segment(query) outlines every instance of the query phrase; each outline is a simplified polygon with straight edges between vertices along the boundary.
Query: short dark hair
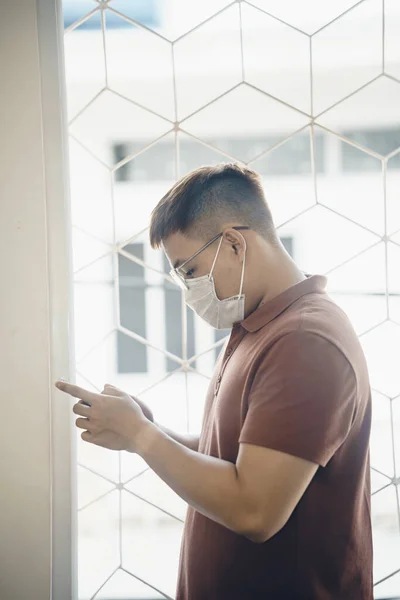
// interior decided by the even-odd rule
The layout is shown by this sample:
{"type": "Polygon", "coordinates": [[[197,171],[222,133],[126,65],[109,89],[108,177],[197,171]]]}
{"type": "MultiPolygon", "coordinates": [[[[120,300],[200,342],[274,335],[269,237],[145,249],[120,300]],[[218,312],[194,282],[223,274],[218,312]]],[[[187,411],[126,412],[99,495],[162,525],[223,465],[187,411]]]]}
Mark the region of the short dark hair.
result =
{"type": "Polygon", "coordinates": [[[275,241],[276,233],[271,213],[266,200],[260,176],[250,168],[236,163],[231,163],[214,166],[203,166],[182,177],[167,193],[160,201],[152,212],[150,228],[150,243],[153,248],[158,248],[168,236],[178,231],[185,234],[190,234],[202,239],[210,238],[218,233],[227,222],[235,222],[248,227],[271,241],[275,241]]]}

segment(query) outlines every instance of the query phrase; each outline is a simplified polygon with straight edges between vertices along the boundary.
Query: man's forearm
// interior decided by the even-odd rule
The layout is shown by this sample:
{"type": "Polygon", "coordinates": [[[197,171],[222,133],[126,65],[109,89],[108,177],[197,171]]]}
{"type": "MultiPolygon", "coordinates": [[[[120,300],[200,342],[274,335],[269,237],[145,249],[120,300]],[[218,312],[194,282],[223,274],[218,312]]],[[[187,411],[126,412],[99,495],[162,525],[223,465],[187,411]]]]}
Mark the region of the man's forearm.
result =
{"type": "Polygon", "coordinates": [[[191,434],[181,434],[174,431],[158,423],[155,423],[159,429],[160,429],[168,436],[180,444],[194,451],[198,452],[199,440],[199,435],[191,434]]]}
{"type": "Polygon", "coordinates": [[[181,497],[193,507],[206,516],[232,530],[248,537],[253,533],[253,515],[246,504],[245,499],[235,464],[196,452],[174,440],[154,424],[149,423],[135,442],[135,450],[160,477],[181,497]]]}

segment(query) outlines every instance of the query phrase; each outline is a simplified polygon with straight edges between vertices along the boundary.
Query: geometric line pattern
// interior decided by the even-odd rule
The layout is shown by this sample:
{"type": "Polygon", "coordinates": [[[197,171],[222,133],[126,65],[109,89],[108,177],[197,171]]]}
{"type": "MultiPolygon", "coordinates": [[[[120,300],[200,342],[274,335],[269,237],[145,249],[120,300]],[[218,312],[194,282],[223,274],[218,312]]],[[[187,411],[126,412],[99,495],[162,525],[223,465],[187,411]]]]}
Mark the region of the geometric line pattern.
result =
{"type": "MultiPolygon", "coordinates": [[[[181,293],[175,290],[159,253],[152,252],[147,241],[150,212],[164,192],[182,175],[201,164],[233,160],[252,166],[262,174],[281,238],[307,239],[308,249],[296,258],[302,267],[327,274],[334,298],[347,310],[361,339],[369,364],[374,395],[374,419],[371,441],[371,467],[377,599],[388,593],[400,593],[400,380],[397,366],[400,349],[400,180],[399,176],[400,137],[389,136],[388,127],[400,123],[400,43],[394,25],[400,14],[392,0],[342,0],[329,6],[310,0],[300,10],[292,0],[222,0],[212,3],[181,3],[178,16],[172,12],[156,25],[122,0],[93,0],[84,4],[88,11],[65,29],[65,51],[71,159],[71,183],[77,350],[77,377],[87,387],[100,391],[108,376],[125,390],[127,384],[159,414],[189,431],[201,423],[201,407],[194,399],[207,385],[215,353],[225,342],[189,316],[181,293]],[[143,281],[146,311],[156,310],[163,328],[173,308],[181,336],[177,348],[169,349],[167,341],[145,316],[146,328],[126,326],[121,310],[123,283],[143,281]],[[124,342],[146,353],[148,375],[119,376],[114,367],[116,344],[124,342]],[[343,172],[334,174],[338,183],[334,195],[322,173],[325,164],[338,155],[354,164],[367,165],[361,177],[343,172]],[[372,122],[385,130],[385,136],[354,134],[355,130],[367,131],[372,122]],[[287,172],[274,194],[276,173],[292,155],[287,172]],[[390,519],[391,559],[381,539],[390,519]],[[349,56],[358,64],[352,78],[346,69],[349,56]],[[305,193],[299,194],[290,169],[298,170],[298,179],[305,193]],[[171,308],[158,311],[170,291],[171,308]],[[362,200],[371,189],[373,195],[367,211],[362,200]],[[195,335],[197,345],[190,347],[190,335],[195,335]],[[113,140],[125,140],[112,148],[113,140]]],[[[137,458],[120,454],[110,458],[96,448],[82,450],[78,462],[82,481],[91,480],[89,493],[79,506],[82,540],[91,528],[90,519],[94,508],[103,522],[113,521],[118,533],[112,551],[104,551],[104,539],[97,540],[103,556],[96,574],[83,584],[85,556],[96,543],[79,546],[83,560],[80,578],[80,597],[105,598],[129,588],[130,597],[173,598],[177,559],[168,562],[165,583],[158,575],[159,563],[151,570],[151,554],[124,556],[127,535],[134,537],[139,529],[158,535],[166,557],[179,539],[181,523],[179,500],[161,488],[162,482],[137,458]]]]}

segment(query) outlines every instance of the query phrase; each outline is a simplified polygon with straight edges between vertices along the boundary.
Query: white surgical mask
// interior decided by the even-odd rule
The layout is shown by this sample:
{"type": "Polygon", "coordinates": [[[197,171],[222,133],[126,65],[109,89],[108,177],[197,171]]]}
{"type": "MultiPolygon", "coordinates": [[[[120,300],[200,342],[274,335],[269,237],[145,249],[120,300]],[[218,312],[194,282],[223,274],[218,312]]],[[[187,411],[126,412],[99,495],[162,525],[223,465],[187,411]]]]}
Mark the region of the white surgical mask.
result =
{"type": "Polygon", "coordinates": [[[221,300],[217,297],[213,275],[212,275],[219,252],[223,238],[222,236],[209,274],[204,276],[191,279],[186,279],[185,301],[198,315],[214,328],[219,329],[230,329],[235,322],[244,320],[245,301],[245,297],[242,293],[244,277],[246,247],[243,262],[239,293],[238,295],[221,300]]]}

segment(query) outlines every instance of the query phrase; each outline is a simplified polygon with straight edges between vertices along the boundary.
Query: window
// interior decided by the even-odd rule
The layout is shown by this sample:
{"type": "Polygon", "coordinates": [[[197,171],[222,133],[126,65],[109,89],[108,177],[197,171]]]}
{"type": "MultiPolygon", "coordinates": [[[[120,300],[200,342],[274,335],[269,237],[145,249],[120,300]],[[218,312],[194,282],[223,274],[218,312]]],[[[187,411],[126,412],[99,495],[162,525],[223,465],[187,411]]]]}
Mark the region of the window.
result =
{"type": "MultiPolygon", "coordinates": [[[[146,334],[146,328],[145,275],[143,267],[122,255],[118,255],[119,281],[120,315],[121,325],[127,329],[145,338],[146,334]]],[[[145,345],[129,337],[118,330],[117,345],[118,373],[142,373],[147,371],[147,349],[145,345]]],[[[129,244],[124,249],[143,260],[143,244],[129,244]]]]}
{"type": "MultiPolygon", "coordinates": [[[[262,174],[279,177],[309,173],[311,166],[310,139],[308,133],[296,136],[275,150],[268,153],[257,162],[257,170],[262,174]]],[[[170,142],[159,142],[151,153],[145,153],[124,165],[116,171],[116,181],[143,181],[174,180],[174,165],[170,158],[174,156],[174,144],[170,142]]],[[[254,137],[244,138],[207,139],[205,142],[222,150],[233,156],[241,156],[249,160],[280,141],[282,135],[275,138],[254,137]]],[[[196,168],[201,164],[210,164],[210,151],[208,147],[190,139],[184,139],[179,142],[180,152],[180,169],[182,173],[186,173],[196,168]]],[[[115,164],[128,155],[133,155],[141,149],[141,143],[128,140],[114,143],[112,147],[112,152],[115,164]]],[[[316,168],[318,172],[322,172],[324,161],[322,136],[315,134],[315,144],[316,168]]]]}
{"type": "MultiPolygon", "coordinates": [[[[367,148],[372,148],[380,154],[385,156],[400,146],[400,128],[395,129],[379,130],[356,130],[344,132],[345,137],[367,148]]],[[[348,144],[342,144],[342,170],[346,172],[353,172],[378,170],[382,167],[376,159],[365,152],[361,152],[356,148],[348,144]]],[[[388,163],[388,169],[400,169],[400,154],[396,154],[388,163]]]]}
{"type": "MultiPolygon", "coordinates": [[[[114,3],[113,8],[125,14],[149,27],[154,27],[160,24],[160,9],[158,0],[120,0],[114,3]]],[[[78,20],[83,14],[88,13],[95,8],[95,4],[90,0],[63,0],[64,27],[66,28],[78,20]]],[[[124,21],[115,14],[107,12],[107,28],[116,28],[129,27],[128,23],[124,21]]],[[[89,19],[82,24],[81,29],[88,30],[101,28],[101,23],[100,19],[89,19]]]]}
{"type": "MultiPolygon", "coordinates": [[[[176,285],[165,280],[164,289],[165,314],[166,342],[166,350],[178,356],[182,356],[182,329],[182,292],[176,285]]],[[[187,353],[188,357],[194,356],[195,350],[194,312],[186,306],[187,330],[187,353]]],[[[166,358],[168,372],[175,370],[178,365],[170,359],[166,358]]],[[[165,254],[163,257],[165,273],[171,268],[165,254]]],[[[195,362],[191,364],[195,369],[195,362]]]]}

